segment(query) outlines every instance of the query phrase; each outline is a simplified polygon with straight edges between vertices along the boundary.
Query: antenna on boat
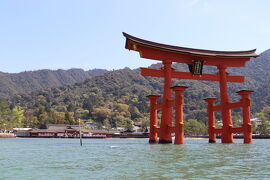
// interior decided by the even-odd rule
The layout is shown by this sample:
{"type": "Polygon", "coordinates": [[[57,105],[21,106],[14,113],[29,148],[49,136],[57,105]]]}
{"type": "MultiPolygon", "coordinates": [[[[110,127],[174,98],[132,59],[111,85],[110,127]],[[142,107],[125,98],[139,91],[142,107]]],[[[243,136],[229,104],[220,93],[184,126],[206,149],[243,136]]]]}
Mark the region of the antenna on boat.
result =
{"type": "Polygon", "coordinates": [[[79,119],[79,129],[80,143],[81,147],[82,145],[82,135],[81,130],[80,117],[79,119]]]}

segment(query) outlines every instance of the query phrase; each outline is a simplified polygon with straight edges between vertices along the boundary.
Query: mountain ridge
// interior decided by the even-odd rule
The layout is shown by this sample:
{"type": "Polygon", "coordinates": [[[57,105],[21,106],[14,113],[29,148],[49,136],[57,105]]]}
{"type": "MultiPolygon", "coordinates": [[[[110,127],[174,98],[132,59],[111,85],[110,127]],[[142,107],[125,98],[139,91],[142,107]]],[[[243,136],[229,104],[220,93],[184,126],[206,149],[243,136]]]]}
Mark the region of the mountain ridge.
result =
{"type": "Polygon", "coordinates": [[[34,71],[28,71],[17,73],[8,73],[0,72],[0,98],[2,99],[17,94],[28,93],[33,91],[42,89],[50,87],[57,87],[74,84],[78,82],[83,82],[85,79],[93,77],[97,75],[100,75],[108,71],[104,69],[95,69],[84,71],[83,69],[73,68],[74,69],[64,70],[60,69],[56,70],[52,70],[46,69],[34,71]]]}

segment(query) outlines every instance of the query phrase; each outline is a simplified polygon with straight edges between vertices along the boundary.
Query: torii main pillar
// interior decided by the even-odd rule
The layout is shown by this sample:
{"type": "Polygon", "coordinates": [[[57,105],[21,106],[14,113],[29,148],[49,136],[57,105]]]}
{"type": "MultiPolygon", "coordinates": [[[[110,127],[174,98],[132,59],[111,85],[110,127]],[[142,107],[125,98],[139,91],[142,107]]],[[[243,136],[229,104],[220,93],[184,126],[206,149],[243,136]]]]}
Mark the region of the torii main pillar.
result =
{"type": "Polygon", "coordinates": [[[169,127],[172,125],[172,107],[170,106],[170,102],[172,99],[172,88],[171,90],[172,82],[172,66],[171,68],[172,62],[168,60],[169,61],[163,61],[164,75],[164,85],[162,103],[162,113],[159,138],[159,143],[172,143],[172,138],[171,136],[169,127]]]}
{"type": "Polygon", "coordinates": [[[220,83],[220,89],[221,107],[222,120],[223,126],[222,139],[222,143],[233,143],[233,135],[231,131],[232,126],[232,122],[231,111],[228,107],[228,103],[230,102],[228,92],[227,79],[226,66],[219,66],[218,69],[219,69],[220,83]]]}

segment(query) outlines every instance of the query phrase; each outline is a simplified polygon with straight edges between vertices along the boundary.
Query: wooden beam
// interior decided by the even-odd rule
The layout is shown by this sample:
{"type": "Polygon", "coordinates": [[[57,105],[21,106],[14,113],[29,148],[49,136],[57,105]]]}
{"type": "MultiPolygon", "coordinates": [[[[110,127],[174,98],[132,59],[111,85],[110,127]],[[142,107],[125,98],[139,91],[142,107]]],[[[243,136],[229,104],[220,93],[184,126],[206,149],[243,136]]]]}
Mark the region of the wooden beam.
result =
{"type": "Polygon", "coordinates": [[[219,128],[215,128],[217,129],[214,129],[214,133],[218,134],[222,134],[223,130],[224,129],[219,128]]]}
{"type": "Polygon", "coordinates": [[[228,75],[227,77],[227,81],[229,82],[242,83],[245,81],[245,76],[232,76],[228,75]]]}
{"type": "Polygon", "coordinates": [[[174,71],[172,77],[175,78],[185,79],[200,80],[215,81],[219,81],[219,79],[218,75],[214,74],[209,74],[195,75],[191,74],[193,73],[187,72],[178,72],[174,71]]]}
{"type": "Polygon", "coordinates": [[[157,104],[156,107],[157,110],[160,110],[162,107],[162,102],[161,104],[157,104]]]}
{"type": "Polygon", "coordinates": [[[243,106],[243,105],[242,101],[239,102],[229,103],[228,106],[230,109],[237,108],[242,108],[243,106]]]}
{"type": "Polygon", "coordinates": [[[168,126],[170,133],[174,133],[175,131],[175,126],[168,125],[168,126]]]}
{"type": "Polygon", "coordinates": [[[218,56],[209,56],[205,54],[183,53],[185,52],[176,52],[168,50],[163,50],[159,48],[156,48],[132,42],[130,46],[127,48],[136,51],[140,52],[140,57],[143,58],[154,60],[164,61],[165,60],[170,60],[173,62],[183,63],[188,64],[192,63],[193,60],[203,60],[205,65],[216,66],[224,65],[228,67],[241,67],[245,66],[245,63],[250,60],[250,57],[240,57],[242,56],[236,57],[227,57],[216,55],[218,56]],[[131,46],[135,43],[135,47],[131,46]]]}
{"type": "Polygon", "coordinates": [[[231,129],[231,132],[234,133],[243,133],[244,131],[243,127],[235,127],[231,129]]]}
{"type": "Polygon", "coordinates": [[[164,73],[163,70],[152,69],[146,68],[140,68],[141,70],[141,75],[143,76],[147,76],[160,77],[164,77],[164,73]]]}
{"type": "Polygon", "coordinates": [[[213,109],[211,110],[216,111],[220,111],[221,109],[221,105],[217,105],[213,106],[213,109]]]}
{"type": "MultiPolygon", "coordinates": [[[[172,78],[186,79],[197,80],[215,81],[219,81],[220,79],[218,74],[211,74],[193,75],[192,73],[188,72],[181,72],[173,71],[172,74],[172,78]]],[[[164,77],[164,72],[165,71],[161,70],[146,68],[141,68],[141,75],[146,76],[160,77],[164,77]]],[[[244,76],[232,76],[228,75],[227,77],[227,81],[229,82],[233,82],[240,83],[244,82],[244,76]]]]}

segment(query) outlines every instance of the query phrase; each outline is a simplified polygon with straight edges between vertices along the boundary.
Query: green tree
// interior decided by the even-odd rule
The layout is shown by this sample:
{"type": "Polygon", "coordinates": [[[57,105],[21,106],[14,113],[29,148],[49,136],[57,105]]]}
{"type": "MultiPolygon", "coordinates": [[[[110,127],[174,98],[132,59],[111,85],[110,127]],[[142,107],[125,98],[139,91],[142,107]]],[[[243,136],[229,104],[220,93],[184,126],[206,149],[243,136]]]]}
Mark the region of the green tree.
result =
{"type": "Polygon", "coordinates": [[[42,112],[42,113],[38,115],[38,119],[40,123],[39,126],[39,128],[44,129],[46,129],[48,124],[51,123],[49,121],[49,117],[47,112],[42,112]]]}
{"type": "Polygon", "coordinates": [[[111,110],[105,107],[101,107],[99,108],[95,108],[93,112],[94,121],[95,119],[98,123],[99,122],[103,123],[104,120],[108,118],[111,114],[111,110]]]}
{"type": "Polygon", "coordinates": [[[75,119],[80,119],[78,118],[83,119],[88,119],[89,111],[89,110],[79,108],[79,109],[76,110],[74,115],[75,117],[75,119]]]}
{"type": "Polygon", "coordinates": [[[24,114],[25,118],[24,119],[23,126],[26,127],[37,128],[39,127],[39,123],[40,123],[38,120],[38,119],[34,114],[33,110],[26,110],[24,114]]]}
{"type": "Polygon", "coordinates": [[[12,116],[11,111],[8,104],[4,102],[1,102],[0,100],[0,129],[8,129],[12,128],[11,122],[12,116]]]}
{"type": "Polygon", "coordinates": [[[131,119],[136,119],[142,117],[141,113],[140,112],[136,106],[131,105],[130,107],[129,105],[129,109],[128,109],[131,115],[131,119]]]}
{"type": "Polygon", "coordinates": [[[133,127],[133,122],[132,120],[128,118],[124,118],[123,116],[119,116],[117,117],[116,126],[119,127],[123,127],[128,131],[132,131],[133,127]]]}
{"type": "Polygon", "coordinates": [[[65,112],[65,119],[67,123],[71,125],[76,124],[76,122],[74,116],[74,112],[65,112]]]}
{"type": "Polygon", "coordinates": [[[6,117],[5,116],[9,114],[10,113],[10,109],[8,104],[4,102],[1,102],[0,100],[0,115],[1,119],[6,117]]]}
{"type": "Polygon", "coordinates": [[[55,124],[67,124],[65,117],[65,112],[59,112],[55,111],[54,113],[55,113],[54,117],[55,115],[55,124]]]}
{"type": "Polygon", "coordinates": [[[243,123],[242,112],[236,112],[238,113],[233,113],[232,119],[233,125],[234,126],[238,126],[238,127],[242,125],[243,123]]]}
{"type": "Polygon", "coordinates": [[[186,119],[195,119],[199,121],[205,123],[203,124],[207,125],[208,117],[207,110],[205,109],[201,110],[194,110],[189,113],[186,117],[186,119]]]}
{"type": "Polygon", "coordinates": [[[103,125],[107,128],[105,129],[109,129],[107,130],[111,129],[111,124],[109,120],[107,119],[105,119],[103,123],[103,125]]]}
{"type": "Polygon", "coordinates": [[[207,129],[204,123],[198,121],[194,119],[190,119],[184,124],[185,128],[184,127],[185,131],[185,134],[188,135],[202,135],[206,134],[207,130],[207,129]]]}
{"type": "Polygon", "coordinates": [[[24,110],[19,106],[15,106],[12,110],[12,116],[13,114],[12,123],[13,127],[19,127],[17,128],[23,127],[24,115],[24,110]]]}
{"type": "Polygon", "coordinates": [[[267,107],[264,107],[262,111],[266,120],[269,121],[270,121],[270,106],[265,106],[267,107]]]}

